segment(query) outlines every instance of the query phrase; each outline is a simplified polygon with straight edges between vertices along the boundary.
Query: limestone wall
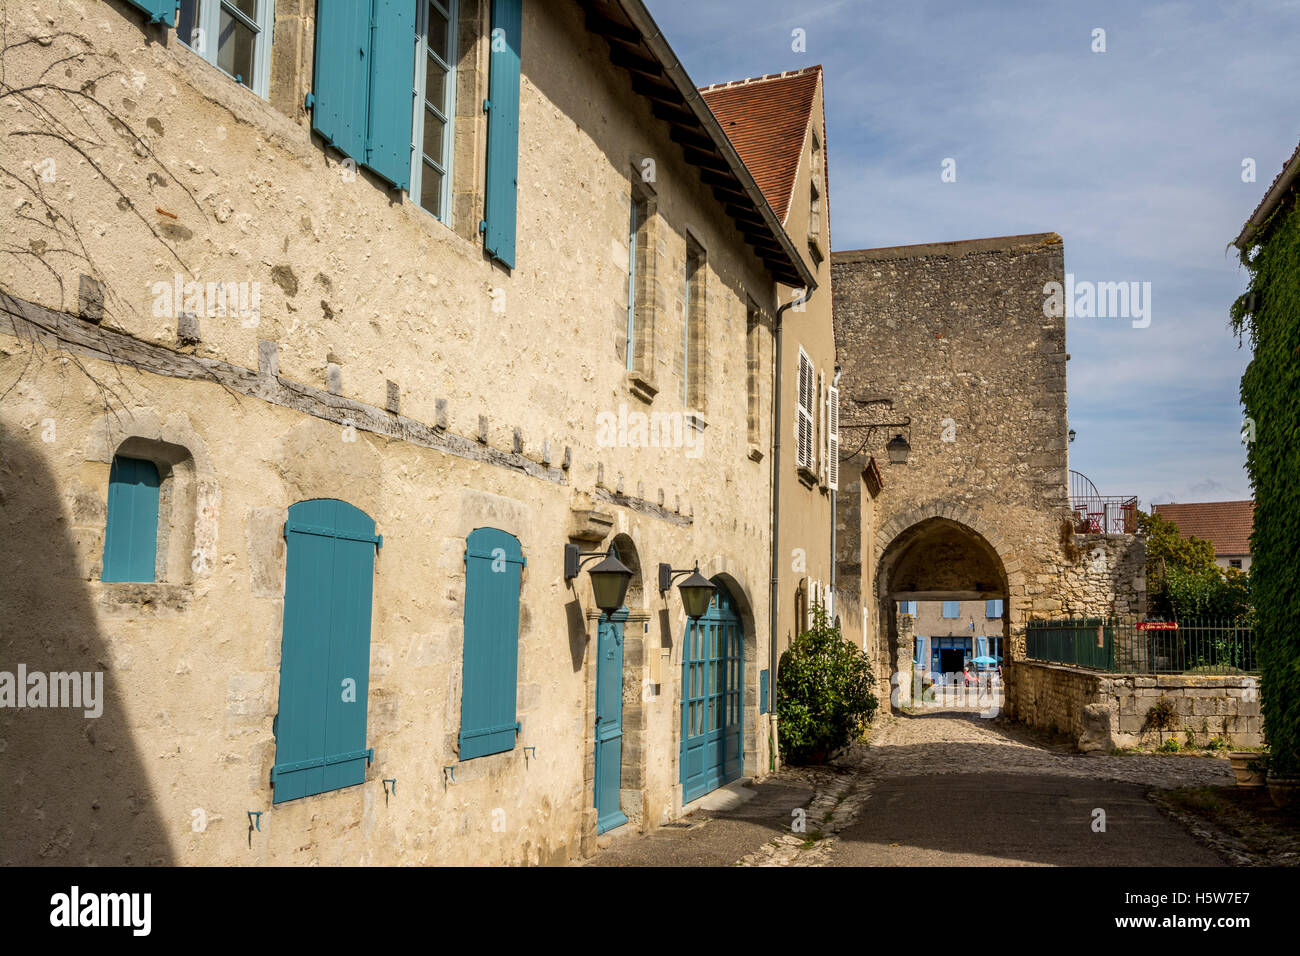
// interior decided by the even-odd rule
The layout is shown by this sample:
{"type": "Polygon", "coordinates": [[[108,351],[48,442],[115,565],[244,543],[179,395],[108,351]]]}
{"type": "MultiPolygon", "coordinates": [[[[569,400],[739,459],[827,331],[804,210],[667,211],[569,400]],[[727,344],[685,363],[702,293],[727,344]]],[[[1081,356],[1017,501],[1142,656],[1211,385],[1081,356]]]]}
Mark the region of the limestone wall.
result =
{"type": "MultiPolygon", "coordinates": [[[[588,34],[578,4],[525,4],[516,267],[510,271],[484,258],[480,237],[486,0],[463,2],[454,216],[445,224],[320,143],[301,104],[311,84],[312,1],[279,0],[269,102],[235,83],[121,0],[44,0],[4,5],[7,84],[52,80],[93,96],[86,157],[20,131],[41,122],[36,108],[0,112],[7,179],[0,209],[0,285],[11,297],[0,317],[0,666],[104,673],[105,711],[95,720],[67,711],[0,710],[0,855],[5,862],[234,864],[532,863],[565,861],[591,849],[596,834],[592,784],[593,604],[587,574],[565,583],[561,549],[571,541],[593,551],[619,537],[625,560],[640,567],[626,629],[624,807],[635,826],[654,826],[678,815],[683,613],[676,593],[658,594],[655,566],[699,567],[731,588],[745,620],[744,773],[766,773],[768,738],[758,727],[758,671],[767,666],[770,464],[749,457],[745,332],[748,303],[774,311],[773,280],[601,39],[588,34]],[[374,579],[367,737],[376,757],[364,784],[271,807],[288,508],[297,500],[338,497],[367,512],[383,536],[374,579]],[[522,583],[517,709],[523,728],[514,751],[458,762],[466,534],[485,525],[516,535],[528,562],[522,583]],[[113,584],[99,580],[111,459],[134,450],[168,465],[163,563],[155,584],[113,584]],[[674,348],[683,341],[682,282],[688,234],[707,251],[708,426],[677,428],[675,443],[648,442],[633,426],[603,433],[598,423],[640,412],[685,416],[674,348]],[[657,158],[654,307],[656,396],[629,382],[625,367],[629,198],[644,156],[657,158]],[[183,283],[259,284],[260,312],[183,315],[157,306],[178,275],[183,283]]],[[[69,123],[82,122],[65,96],[37,97],[69,123]]],[[[771,378],[761,375],[760,423],[770,422],[771,378]]]]}
{"type": "Polygon", "coordinates": [[[1184,745],[1190,737],[1199,747],[1218,737],[1238,748],[1259,747],[1262,743],[1257,677],[1247,676],[1159,675],[1112,675],[1068,666],[1021,660],[1011,666],[1007,703],[1018,719],[1031,726],[1072,736],[1082,750],[1108,750],[1114,747],[1153,747],[1172,737],[1184,745]],[[1149,711],[1161,700],[1168,700],[1174,709],[1173,727],[1163,732],[1152,724],[1149,711]]]}

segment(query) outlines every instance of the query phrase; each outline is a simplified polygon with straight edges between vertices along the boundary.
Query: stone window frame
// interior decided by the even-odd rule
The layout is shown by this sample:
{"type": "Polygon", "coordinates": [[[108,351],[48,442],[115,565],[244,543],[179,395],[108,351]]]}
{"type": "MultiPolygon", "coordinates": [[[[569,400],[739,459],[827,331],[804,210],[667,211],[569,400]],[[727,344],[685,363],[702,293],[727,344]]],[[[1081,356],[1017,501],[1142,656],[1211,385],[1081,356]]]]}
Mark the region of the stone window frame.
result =
{"type": "Polygon", "coordinates": [[[709,260],[707,248],[695,230],[687,226],[683,262],[684,283],[683,310],[683,406],[688,422],[700,431],[707,426],[709,369],[708,362],[709,308],[709,260]]]}
{"type": "Polygon", "coordinates": [[[642,157],[632,156],[627,171],[629,186],[629,211],[632,203],[638,206],[635,248],[635,261],[629,264],[633,274],[628,284],[628,294],[634,299],[629,308],[634,334],[630,347],[624,340],[625,383],[633,395],[647,404],[652,403],[659,390],[654,376],[657,355],[656,333],[662,327],[665,299],[658,277],[659,246],[662,241],[663,226],[658,207],[658,196],[653,180],[647,180],[642,174],[642,157]]]}
{"type": "Polygon", "coordinates": [[[112,596],[111,603],[122,605],[183,602],[196,580],[214,570],[217,559],[217,516],[220,494],[203,440],[193,431],[185,415],[175,415],[164,421],[152,409],[138,409],[123,416],[105,415],[93,424],[84,460],[94,466],[94,493],[103,505],[102,518],[82,538],[82,563],[86,580],[112,596]],[[109,479],[113,460],[119,456],[150,461],[159,472],[159,509],[154,581],[150,582],[102,582],[109,479]]]}
{"type": "Polygon", "coordinates": [[[767,317],[752,295],[745,295],[746,318],[746,335],[745,348],[747,408],[747,439],[749,446],[749,458],[758,463],[764,456],[762,441],[762,403],[763,396],[762,375],[763,331],[767,317]]]}

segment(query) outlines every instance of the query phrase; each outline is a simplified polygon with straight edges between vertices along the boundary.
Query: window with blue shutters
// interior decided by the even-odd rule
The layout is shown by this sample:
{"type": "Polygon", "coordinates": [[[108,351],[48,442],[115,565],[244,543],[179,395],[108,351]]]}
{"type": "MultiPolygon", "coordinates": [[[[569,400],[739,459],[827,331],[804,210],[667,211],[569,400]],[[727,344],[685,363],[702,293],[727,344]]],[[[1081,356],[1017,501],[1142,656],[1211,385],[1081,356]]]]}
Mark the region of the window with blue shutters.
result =
{"type": "Polygon", "coordinates": [[[917,612],[916,607],[916,601],[903,601],[898,603],[898,609],[900,614],[909,614],[915,616],[917,612]]]}
{"type": "Polygon", "coordinates": [[[158,529],[160,477],[156,466],[150,461],[116,455],[111,464],[102,576],[102,580],[108,582],[155,582],[158,529]]]}
{"type": "Polygon", "coordinates": [[[519,541],[506,532],[491,528],[478,528],[469,535],[465,554],[466,584],[464,611],[464,639],[459,757],[464,760],[514,749],[519,726],[516,717],[517,668],[521,577],[525,562],[519,541]]]}
{"type": "Polygon", "coordinates": [[[995,618],[1001,618],[1003,614],[1003,601],[1000,599],[986,600],[986,618],[992,619],[995,618]]]}
{"type": "Polygon", "coordinates": [[[348,503],[333,499],[316,499],[293,504],[284,529],[287,551],[278,712],[273,726],[276,748],[272,779],[275,804],[362,783],[373,752],[366,742],[371,619],[375,553],[382,543],[371,517],[348,503]]]}
{"type": "Polygon", "coordinates": [[[956,619],[959,615],[959,602],[955,601],[944,601],[942,604],[942,617],[945,619],[956,619]]]}
{"type": "Polygon", "coordinates": [[[411,0],[319,0],[316,10],[317,23],[313,90],[308,99],[314,129],[328,143],[358,164],[368,168],[399,189],[409,189],[412,164],[412,139],[417,7],[411,0]]]}
{"type": "Polygon", "coordinates": [[[274,20],[273,0],[171,0],[171,5],[177,8],[176,31],[178,39],[238,82],[264,98],[268,95],[271,44],[274,20]]]}
{"type": "Polygon", "coordinates": [[[488,118],[485,202],[485,215],[480,227],[484,235],[484,249],[490,255],[512,269],[515,264],[522,13],[522,0],[492,0],[489,70],[489,96],[484,105],[488,118]]]}

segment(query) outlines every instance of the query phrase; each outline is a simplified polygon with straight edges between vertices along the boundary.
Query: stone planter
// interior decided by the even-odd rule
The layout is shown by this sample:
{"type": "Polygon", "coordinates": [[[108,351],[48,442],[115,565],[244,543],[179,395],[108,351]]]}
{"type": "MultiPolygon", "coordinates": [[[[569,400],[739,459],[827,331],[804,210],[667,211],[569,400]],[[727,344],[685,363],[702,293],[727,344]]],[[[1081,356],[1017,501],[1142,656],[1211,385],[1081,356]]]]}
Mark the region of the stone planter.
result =
{"type": "Polygon", "coordinates": [[[1270,797],[1275,805],[1280,809],[1294,809],[1300,807],[1300,777],[1276,777],[1269,775],[1267,783],[1270,797]]]}
{"type": "Polygon", "coordinates": [[[1245,788],[1257,788],[1265,786],[1266,772],[1263,768],[1252,769],[1248,766],[1253,762],[1259,761],[1261,754],[1253,752],[1230,752],[1229,757],[1232,768],[1237,780],[1237,786],[1245,788]]]}

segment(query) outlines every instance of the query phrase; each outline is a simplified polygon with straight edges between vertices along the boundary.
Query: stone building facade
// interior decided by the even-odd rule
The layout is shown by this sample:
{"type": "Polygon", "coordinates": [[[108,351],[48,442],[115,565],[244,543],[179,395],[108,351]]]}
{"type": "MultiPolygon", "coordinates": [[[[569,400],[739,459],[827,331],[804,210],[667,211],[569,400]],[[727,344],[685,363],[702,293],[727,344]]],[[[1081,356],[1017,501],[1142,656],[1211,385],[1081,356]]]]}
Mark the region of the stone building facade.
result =
{"type": "Polygon", "coordinates": [[[882,675],[897,674],[907,684],[913,652],[912,640],[899,641],[898,601],[1003,601],[1003,655],[1010,661],[1024,655],[1024,625],[1030,618],[1092,612],[1115,605],[1115,581],[1129,587],[1132,568],[1127,561],[1090,562],[1074,541],[1067,485],[1066,318],[1048,307],[1048,283],[1064,281],[1064,253],[1060,236],[1051,233],[833,253],[836,350],[842,368],[840,426],[844,451],[837,532],[840,587],[856,587],[867,616],[866,641],[882,675]],[[898,435],[911,447],[905,464],[886,464],[885,442],[898,435]],[[1089,575],[1099,575],[1103,585],[1094,589],[1089,575]]]}
{"type": "MultiPolygon", "coordinates": [[[[832,533],[839,478],[839,440],[835,425],[838,408],[831,282],[829,193],[823,71],[819,65],[803,69],[714,85],[700,91],[751,170],[815,280],[813,285],[780,285],[774,333],[779,364],[778,379],[781,398],[771,427],[779,429],[770,462],[776,494],[772,658],[776,663],[795,637],[810,626],[813,607],[823,608],[848,639],[861,646],[860,617],[855,606],[837,601],[832,533]]],[[[754,326],[755,358],[763,337],[754,326]]],[[[750,454],[761,458],[762,449],[755,447],[750,454]]],[[[769,676],[775,688],[776,670],[769,676]]]]}
{"type": "Polygon", "coordinates": [[[769,668],[770,470],[772,378],[753,372],[747,331],[756,324],[758,365],[769,361],[780,288],[815,285],[801,245],[787,234],[639,2],[534,3],[464,0],[450,6],[450,35],[434,39],[434,14],[416,16],[424,131],[403,187],[400,155],[346,136],[402,123],[400,109],[324,140],[329,69],[315,0],[277,0],[244,72],[147,12],[152,0],[47,0],[4,7],[6,84],[37,86],[5,106],[0,318],[0,671],[101,674],[101,715],[70,708],[0,709],[0,858],[7,863],[361,864],[562,862],[591,851],[608,815],[645,830],[678,816],[690,797],[684,757],[715,713],[728,732],[700,786],[767,773],[771,756],[760,713],[759,674],[769,668]],[[348,611],[367,627],[356,673],[343,676],[341,701],[364,708],[360,750],[285,762],[289,619],[341,606],[334,579],[294,562],[321,538],[363,569],[347,583],[348,611]],[[470,631],[503,640],[469,592],[472,570],[505,571],[517,612],[513,669],[479,658],[514,720],[485,730],[509,745],[465,759],[470,631]],[[564,545],[615,553],[634,572],[618,627],[600,621],[587,573],[565,577],[564,545]],[[655,568],[696,564],[722,594],[707,620],[731,650],[709,657],[674,590],[659,592],[655,568]],[[156,510],[146,572],[115,573],[125,528],[139,528],[141,493],[156,510]],[[505,194],[491,168],[509,131],[509,56],[518,57],[517,172],[505,194]],[[321,771],[325,790],[276,804],[271,776],[321,771]],[[622,709],[617,748],[598,748],[614,702],[622,709]],[[718,675],[723,692],[703,700],[696,681],[718,675]],[[329,789],[337,766],[361,779],[329,789]],[[623,654],[611,677],[599,664],[606,652],[623,654]],[[475,551],[483,532],[505,545],[475,551]]]}

